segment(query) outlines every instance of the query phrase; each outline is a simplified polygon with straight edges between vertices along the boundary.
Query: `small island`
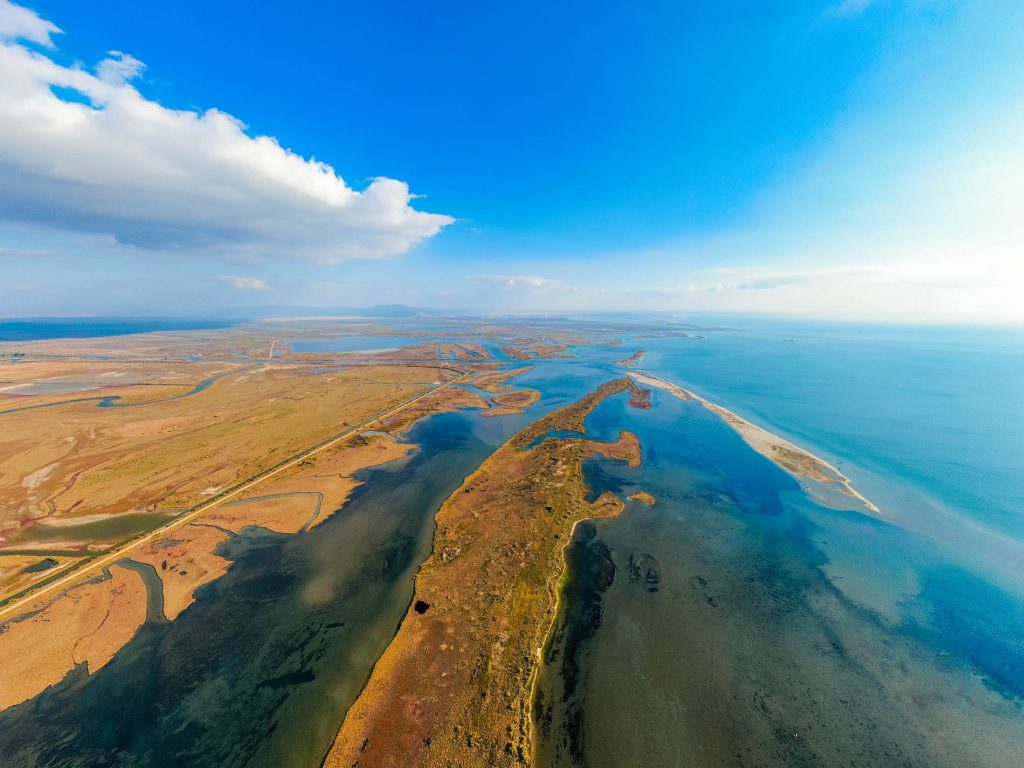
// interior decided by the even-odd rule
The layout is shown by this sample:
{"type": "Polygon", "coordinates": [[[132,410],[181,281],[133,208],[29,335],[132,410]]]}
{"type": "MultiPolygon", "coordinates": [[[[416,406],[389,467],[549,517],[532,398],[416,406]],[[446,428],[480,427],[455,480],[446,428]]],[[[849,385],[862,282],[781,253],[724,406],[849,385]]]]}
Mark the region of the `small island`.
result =
{"type": "Polygon", "coordinates": [[[628,357],[615,363],[617,365],[623,367],[633,367],[637,365],[648,352],[645,350],[638,350],[628,357]]]}
{"type": "Polygon", "coordinates": [[[655,497],[646,491],[638,491],[628,496],[630,500],[638,501],[648,506],[653,506],[656,502],[655,497]]]}

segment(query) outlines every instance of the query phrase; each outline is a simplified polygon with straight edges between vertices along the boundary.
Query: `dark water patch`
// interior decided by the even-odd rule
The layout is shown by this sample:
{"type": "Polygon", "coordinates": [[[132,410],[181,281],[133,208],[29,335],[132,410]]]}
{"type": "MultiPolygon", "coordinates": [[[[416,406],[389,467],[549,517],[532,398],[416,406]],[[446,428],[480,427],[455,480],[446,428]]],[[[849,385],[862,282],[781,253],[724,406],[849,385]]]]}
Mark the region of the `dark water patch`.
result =
{"type": "Polygon", "coordinates": [[[164,606],[163,582],[154,566],[148,563],[141,563],[127,558],[123,558],[115,562],[117,566],[138,573],[146,589],[146,621],[151,622],[162,622],[166,621],[164,606]]]}
{"type": "Polygon", "coordinates": [[[546,646],[533,704],[535,721],[538,725],[538,755],[540,764],[586,765],[586,713],[578,690],[583,683],[581,666],[588,645],[600,627],[602,619],[602,596],[615,580],[616,570],[607,546],[597,537],[597,528],[592,522],[584,521],[577,525],[575,534],[565,551],[567,574],[559,590],[559,611],[546,646]]]}
{"type": "MultiPolygon", "coordinates": [[[[647,553],[630,553],[628,560],[628,572],[631,583],[642,586],[649,593],[657,592],[660,587],[660,566],[656,557],[647,553]]],[[[713,598],[706,595],[710,604],[714,605],[713,598]]],[[[702,580],[702,585],[706,587],[706,581],[702,580]]]]}
{"type": "Polygon", "coordinates": [[[316,677],[311,670],[300,670],[298,671],[285,673],[276,677],[261,681],[257,686],[261,688],[285,688],[299,684],[312,682],[316,677]]]}
{"type": "Polygon", "coordinates": [[[583,476],[586,487],[586,501],[593,504],[603,493],[610,492],[622,497],[631,484],[631,478],[623,476],[623,473],[618,473],[614,470],[621,468],[622,462],[602,457],[595,457],[585,461],[583,465],[583,476]]]}
{"type": "Polygon", "coordinates": [[[161,549],[173,548],[181,544],[184,541],[180,539],[166,538],[168,539],[161,539],[153,543],[153,548],[158,550],[161,549]]]}
{"type": "Polygon", "coordinates": [[[32,574],[44,572],[53,568],[59,564],[57,560],[48,557],[36,563],[31,564],[23,569],[21,573],[28,574],[32,574]]]}

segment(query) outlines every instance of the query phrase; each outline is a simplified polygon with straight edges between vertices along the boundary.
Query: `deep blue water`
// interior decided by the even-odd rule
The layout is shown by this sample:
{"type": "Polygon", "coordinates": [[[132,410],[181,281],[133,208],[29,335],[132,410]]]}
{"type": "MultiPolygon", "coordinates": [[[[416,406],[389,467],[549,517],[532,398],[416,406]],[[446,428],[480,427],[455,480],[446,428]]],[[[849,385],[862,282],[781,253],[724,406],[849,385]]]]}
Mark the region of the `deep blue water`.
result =
{"type": "Polygon", "coordinates": [[[33,319],[0,320],[0,341],[24,341],[66,338],[81,338],[125,335],[158,331],[175,331],[204,330],[230,327],[235,323],[219,320],[174,319],[164,318],[31,318],[33,319]]]}

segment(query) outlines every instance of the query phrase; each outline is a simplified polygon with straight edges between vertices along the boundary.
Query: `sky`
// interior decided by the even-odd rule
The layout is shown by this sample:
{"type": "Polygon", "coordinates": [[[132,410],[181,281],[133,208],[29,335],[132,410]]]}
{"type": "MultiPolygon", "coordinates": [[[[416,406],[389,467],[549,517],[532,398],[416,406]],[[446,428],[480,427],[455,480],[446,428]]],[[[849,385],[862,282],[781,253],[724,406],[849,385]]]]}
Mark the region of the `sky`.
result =
{"type": "Polygon", "coordinates": [[[343,307],[393,303],[479,312],[644,311],[752,313],[876,322],[1024,324],[1024,5],[1017,0],[797,0],[774,2],[417,3],[128,1],[0,0],[0,316],[155,314],[189,315],[263,307],[343,307]]]}

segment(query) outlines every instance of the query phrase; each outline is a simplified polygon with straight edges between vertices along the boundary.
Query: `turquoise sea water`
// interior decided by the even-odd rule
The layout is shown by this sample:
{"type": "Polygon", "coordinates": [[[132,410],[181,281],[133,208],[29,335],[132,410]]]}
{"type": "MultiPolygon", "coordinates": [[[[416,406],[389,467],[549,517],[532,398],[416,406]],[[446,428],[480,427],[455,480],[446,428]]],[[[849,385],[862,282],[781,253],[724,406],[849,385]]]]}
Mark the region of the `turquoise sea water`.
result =
{"type": "Polygon", "coordinates": [[[882,519],[859,509],[826,508],[705,408],[658,390],[649,411],[631,410],[620,396],[598,408],[587,429],[602,438],[628,428],[640,437],[644,462],[637,471],[604,459],[592,459],[585,468],[591,493],[649,491],[657,500],[653,508],[632,501],[620,517],[581,525],[565,555],[568,567],[558,619],[548,644],[536,704],[539,765],[550,766],[974,766],[1018,766],[1024,737],[1024,602],[1020,588],[1022,495],[1015,465],[1020,462],[1022,349],[1018,333],[807,327],[708,332],[703,340],[635,338],[622,350],[649,349],[643,369],[683,385],[834,461],[882,508],[882,519]]]}
{"type": "Polygon", "coordinates": [[[885,516],[962,554],[964,562],[998,571],[999,579],[1024,589],[1024,472],[1024,330],[775,325],[756,330],[709,333],[705,340],[689,343],[676,339],[637,339],[635,345],[651,350],[641,367],[690,389],[838,464],[866,496],[882,507],[885,516]]]}

